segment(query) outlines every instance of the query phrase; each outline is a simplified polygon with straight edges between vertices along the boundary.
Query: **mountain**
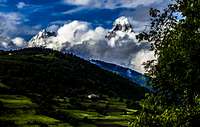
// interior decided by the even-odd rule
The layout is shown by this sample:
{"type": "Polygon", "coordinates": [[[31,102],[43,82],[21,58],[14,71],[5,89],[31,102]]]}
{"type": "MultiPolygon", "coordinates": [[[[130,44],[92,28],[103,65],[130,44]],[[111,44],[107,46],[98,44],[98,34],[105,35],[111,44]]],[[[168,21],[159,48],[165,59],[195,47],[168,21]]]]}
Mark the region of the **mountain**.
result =
{"type": "Polygon", "coordinates": [[[58,127],[62,126],[69,127],[86,127],[90,126],[101,127],[109,126],[120,127],[126,127],[131,119],[135,117],[136,111],[142,109],[139,105],[138,101],[143,98],[146,91],[148,90],[114,73],[102,69],[96,65],[71,54],[65,54],[51,49],[39,48],[35,47],[12,51],[0,51],[0,126],[5,127],[45,126],[51,126],[58,127]]]}
{"type": "MultiPolygon", "coordinates": [[[[112,29],[109,31],[108,32],[106,36],[105,35],[105,39],[107,38],[109,40],[118,36],[121,37],[127,35],[127,36],[131,36],[133,35],[130,35],[134,33],[132,24],[130,23],[129,19],[123,16],[121,17],[120,17],[114,21],[112,29]]],[[[53,39],[55,36],[56,38],[59,28],[53,29],[49,29],[49,27],[47,28],[42,30],[29,41],[30,47],[37,47],[35,46],[39,47],[41,47],[39,46],[44,47],[48,45],[48,43],[52,43],[52,41],[58,41],[53,39]]],[[[77,34],[75,33],[73,34],[75,34],[74,36],[77,34]]],[[[77,32],[79,31],[74,31],[77,32]]]]}
{"type": "Polygon", "coordinates": [[[126,35],[133,33],[134,31],[133,32],[133,27],[130,22],[129,19],[123,16],[121,17],[118,18],[118,20],[117,18],[113,24],[113,28],[110,30],[106,36],[106,38],[110,39],[109,40],[116,37],[116,36],[120,36],[120,34],[128,34],[126,35]]]}
{"type": "Polygon", "coordinates": [[[96,32],[100,31],[99,36],[102,34],[102,35],[106,34],[102,38],[100,37],[100,41],[103,41],[107,41],[108,45],[112,47],[116,45],[121,45],[122,43],[126,43],[133,39],[135,39],[135,34],[133,30],[133,27],[130,22],[128,18],[127,18],[123,16],[115,20],[113,24],[113,28],[111,30],[107,30],[99,27],[93,32],[95,33],[91,33],[91,31],[88,24],[84,22],[79,22],[75,21],[69,24],[65,24],[62,26],[52,30],[52,29],[47,28],[42,30],[29,41],[29,47],[41,47],[52,48],[56,50],[62,51],[71,50],[72,47],[69,46],[83,44],[89,41],[99,41],[94,39],[99,38],[99,37],[92,38],[88,38],[86,37],[82,39],[80,39],[82,34],[86,34],[87,36],[93,34],[96,34],[96,32]],[[68,32],[68,29],[70,29],[73,28],[73,31],[68,32]],[[62,34],[66,32],[68,35],[63,34],[65,35],[62,34]],[[70,37],[65,37],[68,36],[70,37]]]}
{"type": "Polygon", "coordinates": [[[147,77],[140,73],[136,71],[132,70],[128,68],[123,67],[115,64],[109,63],[103,61],[95,60],[90,60],[91,62],[104,69],[118,74],[121,75],[121,76],[126,78],[141,86],[148,88],[146,85],[147,85],[148,77],[147,77]]]}
{"type": "Polygon", "coordinates": [[[53,38],[57,36],[57,32],[55,31],[51,31],[47,29],[44,29],[42,30],[29,41],[29,47],[46,47],[46,46],[49,42],[53,38]]]}
{"type": "Polygon", "coordinates": [[[29,48],[25,49],[5,52],[1,50],[0,57],[0,81],[3,83],[20,91],[31,93],[30,92],[41,94],[47,96],[85,96],[89,94],[108,95],[106,96],[129,98],[139,98],[143,97],[144,93],[144,88],[140,87],[136,84],[116,74],[104,70],[89,62],[80,58],[70,54],[64,54],[60,52],[49,49],[39,48],[29,48]]]}

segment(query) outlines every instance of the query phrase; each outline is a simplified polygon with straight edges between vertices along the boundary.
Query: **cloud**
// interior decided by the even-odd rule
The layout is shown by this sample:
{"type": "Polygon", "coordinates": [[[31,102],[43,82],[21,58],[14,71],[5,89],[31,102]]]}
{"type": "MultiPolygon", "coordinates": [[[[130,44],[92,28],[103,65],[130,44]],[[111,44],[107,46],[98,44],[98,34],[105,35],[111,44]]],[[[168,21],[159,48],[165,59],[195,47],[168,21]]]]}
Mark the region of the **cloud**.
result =
{"type": "Polygon", "coordinates": [[[15,37],[17,38],[12,39],[13,44],[17,47],[23,48],[21,47],[26,47],[27,43],[24,39],[20,37],[15,37]]]}
{"type": "MultiPolygon", "coordinates": [[[[77,5],[88,5],[92,3],[92,0],[69,0],[65,0],[66,3],[69,3],[77,5]]],[[[96,0],[93,0],[94,1],[96,0]]]]}
{"type": "Polygon", "coordinates": [[[59,42],[63,43],[64,42],[73,42],[70,44],[77,43],[81,42],[81,40],[85,33],[88,32],[89,28],[89,24],[85,22],[74,21],[70,23],[63,26],[59,29],[58,30],[58,34],[57,39],[58,37],[59,42]]]}
{"type": "Polygon", "coordinates": [[[0,37],[0,50],[4,50],[8,49],[11,42],[8,38],[0,37]]]}
{"type": "Polygon", "coordinates": [[[66,11],[65,11],[60,14],[68,15],[66,14],[71,14],[79,12],[87,8],[83,7],[77,7],[77,8],[66,11]]]}
{"type": "Polygon", "coordinates": [[[20,2],[16,5],[18,9],[21,9],[29,5],[27,5],[27,4],[23,2],[20,2]]]}
{"type": "Polygon", "coordinates": [[[21,24],[22,17],[23,16],[17,13],[4,13],[0,12],[0,22],[1,20],[0,25],[0,35],[3,36],[8,36],[13,33],[17,31],[18,28],[16,27],[21,24]]]}
{"type": "Polygon", "coordinates": [[[32,36],[36,34],[40,29],[41,31],[41,25],[35,25],[29,26],[31,25],[26,25],[26,22],[30,20],[26,18],[27,17],[19,13],[15,12],[0,12],[0,36],[12,38],[19,36],[24,36],[22,37],[30,35],[32,36]]]}
{"type": "Polygon", "coordinates": [[[144,66],[143,63],[149,61],[147,60],[151,60],[155,59],[154,52],[149,50],[142,49],[137,53],[136,54],[132,59],[131,61],[131,65],[133,65],[133,67],[135,70],[139,70],[141,72],[145,72],[144,66]]]}
{"type": "MultiPolygon", "coordinates": [[[[116,32],[117,36],[110,40],[109,40],[104,37],[108,34],[109,30],[102,27],[100,27],[92,28],[90,23],[86,22],[78,21],[74,21],[67,23],[60,27],[56,32],[56,36],[48,36],[42,40],[38,39],[34,44],[29,46],[44,46],[48,48],[51,48],[65,52],[71,52],[82,57],[86,59],[96,59],[114,63],[120,65],[134,69],[144,74],[144,70],[141,64],[150,58],[153,58],[153,53],[149,50],[150,46],[149,44],[145,42],[139,43],[138,42],[135,38],[136,33],[126,33],[116,32]]],[[[35,37],[41,38],[38,36],[43,36],[41,32],[35,37]]],[[[53,28],[55,27],[54,25],[53,28]]],[[[46,35],[48,34],[43,34],[46,35]]]]}
{"type": "Polygon", "coordinates": [[[47,31],[53,32],[58,30],[59,28],[59,26],[54,24],[52,25],[48,27],[47,26],[47,31]]]}
{"type": "Polygon", "coordinates": [[[110,40],[105,39],[106,34],[107,36],[108,30],[101,27],[98,27],[94,29],[88,28],[88,26],[85,26],[86,29],[76,31],[75,29],[73,30],[68,29],[68,31],[73,31],[74,34],[70,40],[73,42],[69,43],[62,49],[68,52],[72,52],[81,56],[84,58],[93,59],[103,60],[104,61],[113,63],[127,67],[131,68],[138,71],[142,73],[144,73],[143,62],[147,62],[145,61],[154,58],[153,53],[149,50],[150,46],[149,44],[144,42],[140,43],[135,39],[135,37],[136,33],[129,34],[117,33],[119,36],[114,38],[110,40]]]}
{"type": "Polygon", "coordinates": [[[163,2],[165,0],[64,0],[65,3],[74,5],[78,5],[91,7],[98,8],[108,8],[112,9],[117,8],[134,8],[140,5],[142,5],[147,6],[152,4],[159,3],[163,2]]]}
{"type": "Polygon", "coordinates": [[[16,49],[23,48],[27,46],[27,42],[22,38],[21,37],[17,37],[13,39],[7,38],[9,37],[4,37],[0,36],[0,50],[9,50],[13,49],[11,50],[16,49]]]}

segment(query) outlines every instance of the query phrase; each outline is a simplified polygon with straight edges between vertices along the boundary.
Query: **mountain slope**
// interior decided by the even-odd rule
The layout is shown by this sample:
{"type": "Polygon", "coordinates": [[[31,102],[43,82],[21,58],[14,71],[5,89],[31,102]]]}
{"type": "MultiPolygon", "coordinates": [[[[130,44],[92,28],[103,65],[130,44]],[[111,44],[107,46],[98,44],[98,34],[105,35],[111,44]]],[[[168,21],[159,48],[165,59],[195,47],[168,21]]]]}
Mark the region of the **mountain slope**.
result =
{"type": "Polygon", "coordinates": [[[59,52],[48,49],[38,48],[28,48],[23,50],[8,52],[1,52],[0,57],[0,78],[1,82],[16,89],[17,90],[30,93],[31,92],[41,94],[47,96],[81,96],[91,94],[93,93],[101,95],[106,95],[114,97],[134,98],[138,99],[142,97],[144,93],[144,89],[129,81],[117,75],[107,71],[103,70],[87,61],[81,59],[75,56],[69,54],[65,55],[59,52]]]}
{"type": "Polygon", "coordinates": [[[60,52],[49,49],[37,48],[29,48],[16,51],[0,51],[0,126],[5,127],[49,126],[56,127],[64,126],[69,127],[86,127],[90,126],[95,127],[103,127],[107,126],[122,127],[128,126],[128,122],[133,118],[135,118],[136,109],[140,109],[137,100],[141,99],[144,95],[145,89],[140,87],[126,79],[121,77],[118,75],[104,70],[89,62],[70,54],[64,54],[60,52]],[[89,95],[96,95],[98,98],[89,98],[89,95]]]}
{"type": "Polygon", "coordinates": [[[91,63],[93,63],[102,68],[109,71],[114,72],[130,80],[139,85],[147,88],[146,84],[147,85],[148,78],[143,75],[140,73],[135,71],[128,68],[125,68],[121,66],[110,63],[105,62],[103,61],[95,60],[91,60],[90,59],[91,63]]]}

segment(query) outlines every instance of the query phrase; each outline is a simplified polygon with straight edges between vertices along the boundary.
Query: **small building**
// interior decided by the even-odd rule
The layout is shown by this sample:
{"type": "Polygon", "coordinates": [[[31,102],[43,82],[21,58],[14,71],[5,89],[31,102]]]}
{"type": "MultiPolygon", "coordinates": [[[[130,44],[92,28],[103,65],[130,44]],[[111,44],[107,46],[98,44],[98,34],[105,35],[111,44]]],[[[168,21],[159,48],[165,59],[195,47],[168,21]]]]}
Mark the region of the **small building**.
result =
{"type": "Polygon", "coordinates": [[[91,99],[95,99],[99,98],[99,95],[93,94],[88,95],[88,98],[91,99]]]}

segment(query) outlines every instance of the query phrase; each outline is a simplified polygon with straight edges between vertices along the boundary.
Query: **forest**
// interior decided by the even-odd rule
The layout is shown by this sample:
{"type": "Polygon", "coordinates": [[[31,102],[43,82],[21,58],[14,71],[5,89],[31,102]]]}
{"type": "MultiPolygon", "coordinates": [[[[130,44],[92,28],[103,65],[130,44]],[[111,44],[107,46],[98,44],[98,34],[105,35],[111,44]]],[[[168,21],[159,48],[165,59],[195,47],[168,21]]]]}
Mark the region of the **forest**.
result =
{"type": "Polygon", "coordinates": [[[143,108],[140,114],[134,122],[132,126],[139,127],[196,127],[200,126],[200,61],[199,63],[200,55],[200,0],[176,0],[163,11],[155,9],[150,9],[151,22],[150,31],[141,33],[136,37],[140,40],[147,40],[152,43],[152,50],[154,50],[158,60],[147,61],[146,64],[147,75],[152,77],[148,84],[154,88],[154,92],[146,96],[144,100],[141,101],[143,108]]]}

